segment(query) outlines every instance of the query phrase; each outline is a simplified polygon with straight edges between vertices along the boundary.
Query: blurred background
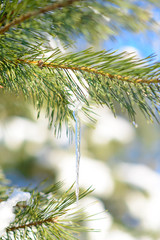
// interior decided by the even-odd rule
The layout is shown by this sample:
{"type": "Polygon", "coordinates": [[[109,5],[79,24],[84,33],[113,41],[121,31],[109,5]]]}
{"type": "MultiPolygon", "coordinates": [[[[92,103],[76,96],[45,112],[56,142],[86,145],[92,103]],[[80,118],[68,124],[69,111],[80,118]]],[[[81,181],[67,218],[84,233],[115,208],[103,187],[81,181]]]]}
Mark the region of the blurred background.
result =
{"type": "MultiPolygon", "coordinates": [[[[160,230],[160,154],[160,129],[158,124],[147,123],[146,119],[137,112],[137,123],[131,123],[126,117],[120,114],[115,118],[111,112],[105,107],[97,108],[95,105],[93,108],[97,119],[96,124],[88,124],[81,121],[81,151],[80,174],[80,185],[86,188],[91,186],[95,189],[92,194],[82,201],[82,205],[87,206],[88,215],[100,213],[93,218],[99,220],[88,221],[88,227],[100,229],[101,232],[92,232],[82,237],[82,239],[91,240],[133,240],[137,239],[142,240],[150,240],[154,239],[159,240],[160,230]]],[[[65,127],[62,131],[61,138],[55,138],[53,129],[48,130],[48,122],[43,111],[38,121],[36,118],[36,112],[31,105],[10,95],[1,96],[0,97],[0,163],[6,177],[10,180],[10,184],[19,187],[31,185],[31,187],[37,186],[43,179],[48,178],[50,182],[64,181],[64,188],[69,188],[75,181],[76,162],[74,136],[71,144],[66,136],[65,127]]]]}
{"type": "MultiPolygon", "coordinates": [[[[129,122],[128,118],[117,108],[118,114],[116,118],[113,115],[106,107],[101,107],[93,106],[96,122],[94,124],[81,119],[81,151],[80,174],[80,185],[86,188],[91,186],[94,190],[92,194],[82,201],[82,205],[87,206],[88,215],[100,213],[93,218],[98,220],[86,222],[87,226],[96,229],[100,229],[100,232],[90,232],[83,236],[81,240],[160,240],[160,140],[160,126],[156,123],[150,123],[137,111],[136,122],[129,122]]],[[[22,99],[10,94],[6,95],[0,94],[0,164],[5,175],[12,185],[21,187],[30,185],[34,187],[47,177],[50,182],[64,181],[64,188],[70,187],[75,181],[75,146],[74,135],[72,143],[66,136],[65,127],[62,129],[61,138],[56,138],[53,129],[48,130],[48,121],[45,117],[45,113],[42,112],[39,119],[36,118],[36,111],[30,103],[27,103],[22,99]]],[[[148,31],[144,34],[138,34],[130,33],[126,31],[119,36],[102,42],[96,48],[101,49],[134,52],[140,57],[146,57],[153,53],[157,54],[156,59],[159,60],[160,56],[160,25],[156,33],[148,31]]],[[[77,40],[76,46],[80,49],[83,49],[89,46],[82,37],[77,40]]],[[[160,14],[155,11],[155,17],[158,22],[160,14]]]]}

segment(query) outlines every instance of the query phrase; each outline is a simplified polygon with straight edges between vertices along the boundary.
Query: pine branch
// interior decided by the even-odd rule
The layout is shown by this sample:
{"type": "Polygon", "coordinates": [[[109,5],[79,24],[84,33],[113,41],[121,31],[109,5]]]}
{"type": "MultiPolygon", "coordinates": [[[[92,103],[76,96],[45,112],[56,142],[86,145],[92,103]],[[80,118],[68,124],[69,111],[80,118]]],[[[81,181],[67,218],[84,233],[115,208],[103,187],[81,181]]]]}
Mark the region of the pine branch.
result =
{"type": "Polygon", "coordinates": [[[124,77],[120,75],[115,74],[115,75],[109,73],[103,72],[105,71],[100,71],[95,68],[91,68],[82,66],[71,66],[63,64],[58,64],[51,62],[53,63],[47,63],[40,60],[41,61],[32,61],[28,60],[18,59],[17,62],[19,62],[19,61],[23,63],[32,64],[40,67],[41,68],[45,67],[48,68],[62,69],[67,70],[69,69],[73,71],[82,71],[98,75],[102,75],[102,76],[110,78],[111,80],[116,78],[121,81],[124,82],[135,83],[133,84],[142,83],[150,84],[153,83],[160,83],[160,79],[155,78],[151,79],[143,79],[137,78],[139,79],[132,77],[124,77]]]}
{"type": "MultiPolygon", "coordinates": [[[[30,232],[34,237],[36,239],[43,239],[45,235],[45,239],[52,239],[54,238],[58,240],[64,239],[65,240],[76,240],[76,234],[81,232],[85,232],[91,230],[83,226],[82,223],[85,219],[86,215],[83,209],[76,208],[75,205],[76,199],[75,192],[72,190],[73,186],[61,195],[59,191],[62,186],[62,183],[58,183],[44,188],[40,193],[35,189],[31,191],[27,188],[24,190],[32,193],[31,201],[27,204],[25,208],[21,207],[21,205],[17,204],[14,211],[16,215],[15,221],[11,223],[9,227],[6,230],[6,235],[3,236],[3,239],[10,240],[26,239],[30,239],[29,236],[30,232]]],[[[84,198],[87,195],[93,191],[89,189],[85,191],[80,191],[80,199],[84,198]]],[[[46,184],[44,181],[44,185],[46,184]]],[[[41,187],[43,188],[43,184],[41,187]]]]}
{"type": "Polygon", "coordinates": [[[6,231],[8,232],[17,230],[21,229],[25,229],[27,227],[35,227],[39,225],[39,226],[43,224],[50,223],[57,223],[57,216],[54,220],[54,218],[49,218],[39,221],[29,223],[17,226],[14,226],[9,228],[8,227],[6,231]]]}
{"type": "Polygon", "coordinates": [[[0,34],[3,34],[9,30],[12,26],[17,25],[25,21],[26,20],[27,20],[40,14],[42,14],[46,13],[50,11],[57,10],[55,9],[66,7],[73,4],[74,3],[79,1],[83,1],[81,0],[66,0],[66,1],[58,3],[53,3],[53,4],[40,9],[32,12],[27,13],[15,19],[11,22],[7,24],[3,27],[0,30],[0,34]]]}
{"type": "MultiPolygon", "coordinates": [[[[122,110],[127,110],[131,121],[135,121],[135,117],[136,113],[135,108],[137,105],[142,113],[148,118],[152,120],[152,116],[158,121],[157,113],[159,113],[160,102],[159,100],[160,82],[159,63],[151,63],[152,58],[144,59],[139,59],[129,56],[126,58],[126,53],[117,54],[105,51],[95,52],[91,49],[80,52],[62,54],[59,49],[54,49],[49,58],[43,57],[43,52],[35,47],[33,54],[27,55],[22,58],[16,58],[12,56],[12,60],[3,59],[0,66],[2,68],[0,85],[2,86],[4,91],[9,90],[14,91],[19,94],[23,93],[25,98],[32,99],[39,113],[43,105],[46,107],[46,112],[51,126],[54,121],[55,133],[59,135],[62,124],[65,120],[66,126],[71,125],[71,119],[73,119],[73,113],[70,108],[71,104],[74,110],[75,104],[72,97],[73,96],[83,104],[82,112],[88,116],[90,111],[89,102],[90,99],[97,104],[107,105],[116,116],[115,103],[119,104],[122,110]],[[81,84],[89,97],[88,99],[78,84],[81,84]],[[85,79],[87,85],[85,85],[81,79],[85,79]]],[[[46,48],[45,53],[48,53],[46,48]]]]}
{"type": "MultiPolygon", "coordinates": [[[[83,30],[77,25],[73,25],[75,11],[79,14],[78,21],[86,14],[87,18],[92,20],[87,22],[87,26],[91,28],[92,24],[97,24],[97,19],[103,18],[112,9],[117,16],[117,8],[107,1],[103,4],[96,1],[89,1],[89,6],[85,0],[83,4],[76,4],[69,8],[62,7],[62,11],[56,11],[60,5],[54,4],[55,10],[43,16],[42,20],[37,23],[37,19],[30,21],[23,25],[23,30],[20,26],[17,31],[9,31],[9,33],[1,37],[0,42],[0,46],[2,49],[0,66],[1,70],[0,83],[0,87],[2,91],[15,91],[17,95],[22,93],[26,98],[32,99],[39,113],[43,105],[45,106],[51,126],[54,118],[55,129],[60,130],[62,121],[66,121],[66,126],[73,117],[73,114],[69,106],[74,107],[75,103],[72,98],[73,96],[85,106],[81,109],[87,116],[89,109],[89,102],[85,95],[79,86],[78,82],[82,85],[92,101],[98,104],[106,104],[115,114],[115,102],[128,112],[131,120],[135,121],[135,105],[137,105],[144,114],[150,118],[156,117],[159,106],[159,85],[160,81],[159,66],[158,62],[152,65],[147,59],[139,60],[129,57],[125,59],[127,55],[111,53],[104,51],[98,52],[94,52],[90,49],[77,53],[62,54],[59,49],[54,50],[46,45],[46,40],[41,32],[50,31],[54,34],[59,37],[57,30],[64,33],[62,39],[66,39],[72,33],[72,29],[78,29],[78,34],[83,30]],[[43,43],[43,50],[33,42],[43,43]],[[44,55],[52,51],[52,56],[47,59],[44,55]],[[85,79],[88,85],[84,85],[82,78],[85,79]],[[75,74],[77,81],[74,78],[71,72],[75,74]],[[32,33],[27,31],[32,27],[32,33]],[[52,24],[54,20],[54,30],[52,24]],[[57,21],[57,12],[59,12],[57,21]],[[93,10],[97,9],[98,13],[93,10]],[[154,107],[152,110],[151,103],[154,107]],[[22,33],[21,37],[18,33],[22,33]],[[31,26],[32,22],[34,26],[31,26]]],[[[48,7],[42,7],[45,5],[40,3],[36,12],[31,5],[31,13],[35,14],[40,14],[40,10],[47,11],[48,7]]],[[[24,12],[28,9],[24,7],[23,13],[18,11],[19,19],[24,16],[29,16],[24,12]]],[[[127,17],[122,10],[120,18],[124,20],[127,17]]],[[[65,1],[58,4],[66,4],[72,5],[71,1],[65,1]]],[[[134,5],[130,3],[125,8],[132,9],[134,5]]],[[[139,6],[135,11],[144,11],[139,6]]],[[[118,6],[122,8],[121,2],[117,2],[118,6]]],[[[150,17],[148,16],[146,23],[150,22],[150,17]]],[[[100,23],[104,28],[104,20],[100,23]]],[[[133,19],[128,20],[132,24],[133,19]]],[[[9,23],[12,24],[16,19],[9,23]]],[[[111,17],[114,16],[112,11],[111,17]]]]}

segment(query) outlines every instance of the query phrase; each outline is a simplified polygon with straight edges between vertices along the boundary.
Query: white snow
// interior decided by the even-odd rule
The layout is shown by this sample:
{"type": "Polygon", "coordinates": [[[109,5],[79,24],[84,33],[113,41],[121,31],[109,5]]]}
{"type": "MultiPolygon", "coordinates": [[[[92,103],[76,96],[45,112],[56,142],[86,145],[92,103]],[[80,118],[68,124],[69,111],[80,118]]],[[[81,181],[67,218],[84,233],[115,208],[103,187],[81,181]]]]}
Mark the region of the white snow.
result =
{"type": "Polygon", "coordinates": [[[129,210],[132,215],[140,220],[140,224],[142,228],[153,231],[160,232],[160,175],[145,165],[139,164],[123,163],[118,166],[116,171],[117,177],[120,181],[136,186],[142,190],[146,191],[149,194],[146,197],[143,193],[139,192],[135,192],[128,194],[125,200],[129,210]]]}
{"type": "MultiPolygon", "coordinates": [[[[91,186],[95,189],[93,193],[97,196],[109,197],[113,192],[114,190],[114,182],[110,170],[106,164],[99,160],[81,156],[80,169],[80,176],[79,180],[80,184],[80,187],[84,187],[85,189],[91,186]]],[[[64,154],[62,153],[58,153],[54,151],[53,151],[48,154],[46,158],[44,160],[44,156],[40,157],[39,158],[39,163],[50,169],[53,168],[53,169],[57,169],[57,181],[60,180],[64,180],[66,188],[70,187],[75,181],[75,155],[72,155],[65,152],[64,154]]]]}
{"type": "Polygon", "coordinates": [[[119,116],[115,118],[113,115],[113,113],[106,108],[100,108],[96,109],[96,107],[93,111],[97,114],[99,115],[97,116],[96,117],[97,121],[96,128],[92,131],[91,138],[92,142],[97,145],[106,144],[113,140],[116,140],[125,144],[133,140],[135,134],[133,126],[126,120],[124,118],[120,117],[119,116]]]}
{"type": "Polygon", "coordinates": [[[31,196],[30,193],[26,192],[22,192],[22,191],[18,189],[14,189],[13,193],[11,195],[8,199],[7,201],[4,201],[0,203],[0,237],[2,237],[5,233],[6,228],[15,220],[14,207],[18,202],[22,201],[26,201],[28,202],[31,196]]]}
{"type": "Polygon", "coordinates": [[[147,236],[135,237],[133,236],[128,232],[123,231],[119,229],[112,229],[108,234],[107,236],[106,234],[106,240],[152,240],[154,239],[147,236]]]}
{"type": "MultiPolygon", "coordinates": [[[[11,149],[19,149],[24,142],[30,142],[39,145],[40,145],[46,142],[45,141],[49,140],[55,144],[62,145],[60,146],[65,146],[69,145],[69,140],[67,136],[66,135],[66,131],[65,126],[62,127],[61,138],[56,138],[53,132],[48,129],[47,130],[48,123],[48,119],[46,119],[45,115],[42,111],[40,118],[35,122],[27,119],[25,119],[22,117],[13,117],[8,121],[4,124],[0,122],[0,141],[4,142],[7,147],[11,149]]],[[[28,149],[26,150],[32,153],[32,151],[37,148],[35,148],[30,145],[28,149]]]]}
{"type": "Polygon", "coordinates": [[[118,230],[111,231],[108,235],[106,239],[111,240],[138,240],[130,235],[130,234],[123,231],[116,229],[118,230]]]}
{"type": "Polygon", "coordinates": [[[105,210],[105,206],[103,204],[99,199],[92,197],[87,197],[80,201],[80,207],[84,207],[85,210],[84,210],[87,215],[88,216],[92,216],[91,219],[90,217],[88,222],[86,218],[86,225],[89,229],[93,229],[98,231],[94,231],[88,232],[88,238],[86,238],[90,240],[94,240],[101,239],[99,240],[104,240],[108,239],[106,237],[112,225],[113,221],[112,216],[105,210]]]}
{"type": "Polygon", "coordinates": [[[29,141],[41,144],[42,143],[46,140],[47,136],[47,130],[45,130],[45,128],[47,129],[47,123],[45,127],[43,125],[41,130],[41,125],[40,120],[38,123],[25,119],[21,117],[13,117],[7,123],[3,124],[1,122],[0,127],[0,139],[4,140],[5,143],[9,148],[14,149],[18,149],[24,141],[29,141]]]}
{"type": "Polygon", "coordinates": [[[157,194],[160,189],[160,175],[148,167],[142,164],[124,163],[122,163],[118,165],[116,169],[116,174],[119,180],[136,186],[146,191],[151,195],[157,194]]]}

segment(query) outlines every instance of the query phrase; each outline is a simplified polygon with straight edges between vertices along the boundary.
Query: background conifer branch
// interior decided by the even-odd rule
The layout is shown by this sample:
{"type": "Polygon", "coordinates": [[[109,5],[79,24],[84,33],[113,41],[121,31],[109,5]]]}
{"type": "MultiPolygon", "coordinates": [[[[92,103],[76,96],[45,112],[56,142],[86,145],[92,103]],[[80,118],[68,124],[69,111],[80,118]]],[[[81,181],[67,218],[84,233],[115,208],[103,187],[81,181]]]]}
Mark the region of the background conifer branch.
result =
{"type": "Polygon", "coordinates": [[[47,12],[52,11],[56,9],[66,7],[74,3],[74,2],[83,1],[81,0],[65,0],[65,1],[57,3],[53,3],[52,5],[47,6],[35,11],[27,13],[15,19],[0,29],[0,34],[3,34],[9,30],[12,26],[17,25],[25,21],[26,20],[27,20],[40,14],[46,13],[47,12]]]}

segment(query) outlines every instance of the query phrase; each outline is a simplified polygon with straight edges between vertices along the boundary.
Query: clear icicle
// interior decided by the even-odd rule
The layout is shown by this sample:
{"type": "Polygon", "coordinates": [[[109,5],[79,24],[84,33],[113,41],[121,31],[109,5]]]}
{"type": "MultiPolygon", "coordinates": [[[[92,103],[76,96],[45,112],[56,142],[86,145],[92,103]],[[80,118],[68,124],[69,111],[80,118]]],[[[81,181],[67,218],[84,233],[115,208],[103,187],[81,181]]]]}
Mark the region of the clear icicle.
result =
{"type": "MultiPolygon", "coordinates": [[[[76,154],[76,194],[77,202],[78,204],[79,194],[79,173],[80,155],[80,144],[81,138],[80,133],[81,129],[80,124],[80,120],[78,116],[78,109],[81,109],[84,103],[76,98],[75,94],[67,88],[71,96],[71,104],[68,105],[69,109],[70,109],[73,111],[73,115],[75,120],[75,136],[76,154]]],[[[75,83],[77,86],[77,90],[80,89],[80,90],[84,95],[86,98],[86,100],[89,96],[89,94],[88,92],[89,86],[87,82],[83,77],[81,74],[81,82],[84,84],[81,84],[75,73],[71,70],[69,68],[66,75],[66,71],[64,69],[64,74],[65,74],[67,78],[72,78],[72,79],[75,83]]],[[[57,47],[59,48],[61,52],[65,54],[66,52],[62,45],[61,44],[60,40],[58,38],[54,39],[51,37],[49,37],[50,44],[53,49],[54,49],[57,47]]]]}
{"type": "Polygon", "coordinates": [[[80,149],[81,133],[80,120],[78,116],[78,111],[74,111],[73,114],[75,121],[75,139],[76,155],[76,196],[77,202],[78,204],[79,196],[79,174],[80,158],[80,149]]]}
{"type": "Polygon", "coordinates": [[[135,128],[138,128],[138,124],[134,121],[132,123],[135,128]]]}

